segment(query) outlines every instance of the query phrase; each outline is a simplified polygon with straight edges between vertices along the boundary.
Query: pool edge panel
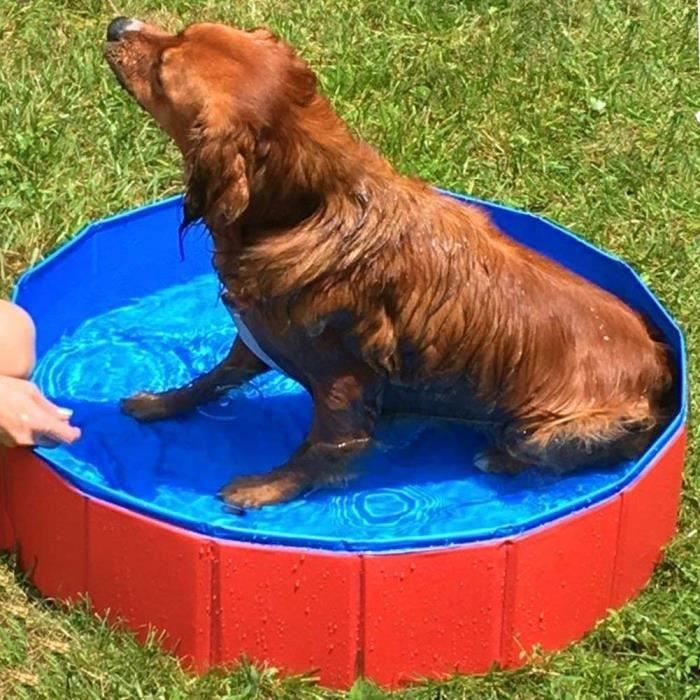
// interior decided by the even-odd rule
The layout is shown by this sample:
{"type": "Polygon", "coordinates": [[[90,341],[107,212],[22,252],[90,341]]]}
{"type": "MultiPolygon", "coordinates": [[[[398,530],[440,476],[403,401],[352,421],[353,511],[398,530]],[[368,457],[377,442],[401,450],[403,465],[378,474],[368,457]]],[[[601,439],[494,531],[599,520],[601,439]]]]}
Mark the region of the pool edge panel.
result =
{"type": "Polygon", "coordinates": [[[558,650],[582,637],[612,607],[618,607],[646,585],[662,550],[675,531],[686,437],[684,425],[636,479],[606,501],[514,537],[450,547],[392,553],[346,553],[244,543],[208,538],[82,494],[33,453],[16,448],[0,458],[0,544],[5,550],[17,542],[20,567],[44,595],[69,600],[88,593],[96,611],[123,621],[142,639],[150,626],[166,633],[163,644],[197,672],[214,665],[233,665],[243,656],[278,667],[283,673],[317,672],[323,685],[345,689],[361,674],[388,688],[424,677],[443,677],[454,672],[480,673],[497,664],[509,669],[526,663],[534,647],[558,650]],[[480,637],[468,635],[471,628],[480,630],[480,637]]]}
{"type": "Polygon", "coordinates": [[[579,639],[606,615],[610,605],[617,551],[622,502],[620,494],[565,518],[554,527],[546,526],[512,539],[506,581],[506,604],[500,663],[508,669],[524,665],[537,647],[545,651],[558,650],[579,639]]]}
{"type": "Polygon", "coordinates": [[[668,442],[656,458],[638,478],[622,491],[622,508],[617,559],[612,594],[611,606],[617,608],[638,594],[647,585],[656,565],[663,555],[663,550],[676,532],[682,485],[683,467],[687,444],[687,430],[684,424],[668,442]]]}
{"type": "Polygon", "coordinates": [[[184,530],[144,517],[108,503],[89,499],[88,590],[94,610],[112,621],[125,623],[143,641],[151,628],[166,633],[160,641],[163,647],[175,653],[187,667],[203,672],[210,666],[211,648],[211,607],[213,543],[205,537],[197,537],[184,530]]]}
{"type": "Polygon", "coordinates": [[[216,637],[220,640],[219,662],[231,665],[243,656],[253,661],[270,663],[285,673],[318,673],[322,685],[335,688],[345,688],[352,684],[357,674],[357,660],[360,653],[358,634],[361,622],[360,591],[361,555],[274,546],[216,541],[219,576],[219,603],[216,613],[220,625],[216,637]]]}
{"type": "Polygon", "coordinates": [[[14,536],[18,565],[32,583],[44,596],[73,602],[85,594],[87,577],[86,566],[86,497],[66,484],[64,480],[27,449],[12,449],[7,455],[3,479],[7,513],[14,536]]]}
{"type": "Polygon", "coordinates": [[[423,677],[446,677],[455,673],[486,673],[500,657],[501,626],[506,578],[506,542],[497,540],[447,549],[390,554],[364,555],[365,618],[363,639],[365,675],[382,686],[394,688],[423,677]]]}

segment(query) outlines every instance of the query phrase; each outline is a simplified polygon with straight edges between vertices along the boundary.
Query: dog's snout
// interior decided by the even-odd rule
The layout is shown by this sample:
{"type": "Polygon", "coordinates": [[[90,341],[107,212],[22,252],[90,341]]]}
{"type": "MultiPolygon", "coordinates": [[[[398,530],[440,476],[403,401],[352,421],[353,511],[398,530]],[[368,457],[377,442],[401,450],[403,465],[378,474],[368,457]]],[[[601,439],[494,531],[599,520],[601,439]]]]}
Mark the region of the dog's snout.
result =
{"type": "Polygon", "coordinates": [[[136,19],[119,16],[113,19],[109,24],[107,28],[107,41],[120,41],[126,31],[137,31],[142,27],[143,23],[136,19]]]}

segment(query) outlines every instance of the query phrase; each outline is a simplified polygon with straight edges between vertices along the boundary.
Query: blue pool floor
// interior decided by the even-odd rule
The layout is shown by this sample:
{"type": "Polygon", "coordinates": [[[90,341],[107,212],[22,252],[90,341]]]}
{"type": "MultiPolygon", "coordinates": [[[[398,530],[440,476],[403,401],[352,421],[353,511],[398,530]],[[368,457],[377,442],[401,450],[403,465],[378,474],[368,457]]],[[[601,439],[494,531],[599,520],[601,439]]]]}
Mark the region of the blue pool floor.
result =
{"type": "Polygon", "coordinates": [[[241,516],[228,512],[215,493],[235,475],[264,472],[283,463],[303,439],[311,419],[311,399],[298,384],[274,371],[185,417],[144,425],[119,413],[118,400],[140,390],[161,390],[180,385],[212,367],[229,350],[236,330],[218,298],[219,286],[214,274],[197,277],[186,284],[168,288],[86,321],[47,350],[40,359],[34,378],[51,399],[75,410],[75,421],[83,430],[83,438],[73,446],[39,450],[69,481],[90,494],[202,533],[230,539],[348,550],[389,550],[462,543],[514,534],[554,519],[609,496],[635,475],[639,466],[633,462],[560,476],[531,468],[516,476],[482,474],[473,466],[474,453],[484,446],[479,434],[456,422],[401,418],[380,424],[377,445],[354,465],[355,478],[346,486],[316,491],[290,503],[267,507],[241,516]]]}

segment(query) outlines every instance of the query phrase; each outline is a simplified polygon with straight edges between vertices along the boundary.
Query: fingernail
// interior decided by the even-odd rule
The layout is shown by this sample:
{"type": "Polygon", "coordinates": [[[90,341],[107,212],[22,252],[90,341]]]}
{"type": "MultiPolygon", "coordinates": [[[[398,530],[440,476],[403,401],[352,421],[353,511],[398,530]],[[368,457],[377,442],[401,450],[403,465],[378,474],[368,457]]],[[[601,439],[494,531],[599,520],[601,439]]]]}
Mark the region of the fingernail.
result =
{"type": "Polygon", "coordinates": [[[74,411],[72,409],[60,407],[59,406],[58,411],[63,417],[69,418],[73,415],[74,411]]]}

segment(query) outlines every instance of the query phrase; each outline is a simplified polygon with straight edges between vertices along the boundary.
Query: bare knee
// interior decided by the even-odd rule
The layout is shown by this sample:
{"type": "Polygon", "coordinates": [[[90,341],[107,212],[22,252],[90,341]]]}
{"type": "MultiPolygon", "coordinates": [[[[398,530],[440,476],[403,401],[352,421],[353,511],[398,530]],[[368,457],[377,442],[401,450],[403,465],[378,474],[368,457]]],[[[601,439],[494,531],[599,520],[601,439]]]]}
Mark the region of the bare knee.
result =
{"type": "Polygon", "coordinates": [[[33,370],[35,362],[35,326],[29,314],[22,308],[5,300],[0,300],[0,375],[27,379],[33,370]]]}

